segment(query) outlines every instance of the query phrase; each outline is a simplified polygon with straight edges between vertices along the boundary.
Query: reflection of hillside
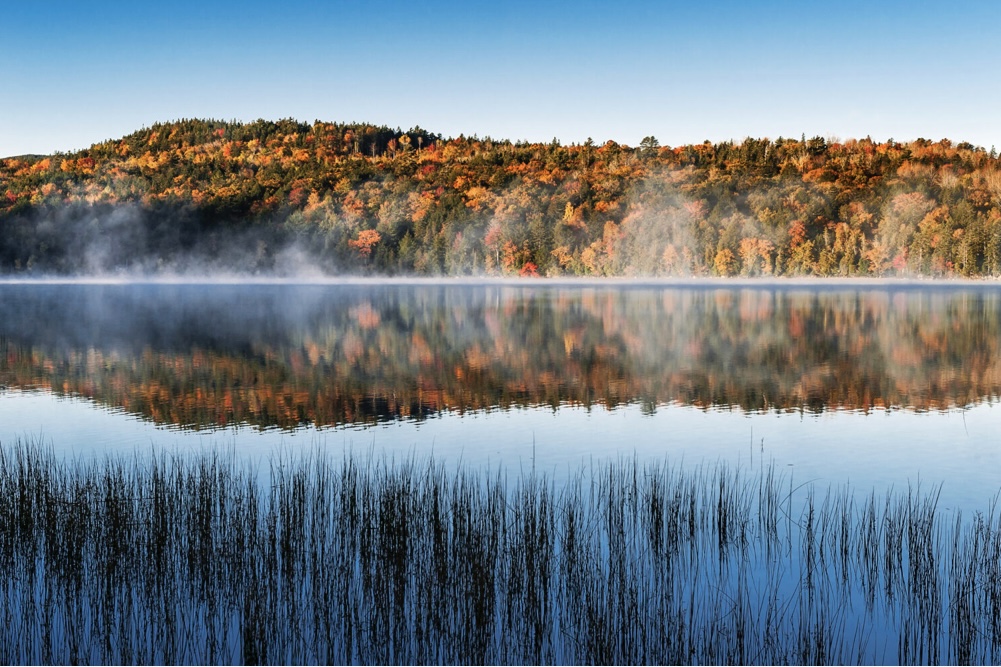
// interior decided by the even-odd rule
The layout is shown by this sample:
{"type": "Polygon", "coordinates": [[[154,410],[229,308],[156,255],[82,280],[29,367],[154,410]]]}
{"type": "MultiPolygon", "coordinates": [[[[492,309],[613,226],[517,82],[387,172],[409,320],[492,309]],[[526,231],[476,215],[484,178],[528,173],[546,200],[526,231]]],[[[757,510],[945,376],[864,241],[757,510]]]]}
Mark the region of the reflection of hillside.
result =
{"type": "Polygon", "coordinates": [[[292,428],[308,423],[322,426],[424,416],[442,410],[467,411],[533,405],[611,406],[637,401],[651,409],[668,402],[749,410],[869,409],[896,406],[925,410],[989,401],[1001,394],[1001,302],[991,293],[896,291],[839,292],[736,289],[635,289],[495,287],[235,288],[51,288],[43,293],[7,289],[0,310],[0,385],[48,388],[57,393],[79,395],[165,423],[199,428],[235,423],[292,428]]]}

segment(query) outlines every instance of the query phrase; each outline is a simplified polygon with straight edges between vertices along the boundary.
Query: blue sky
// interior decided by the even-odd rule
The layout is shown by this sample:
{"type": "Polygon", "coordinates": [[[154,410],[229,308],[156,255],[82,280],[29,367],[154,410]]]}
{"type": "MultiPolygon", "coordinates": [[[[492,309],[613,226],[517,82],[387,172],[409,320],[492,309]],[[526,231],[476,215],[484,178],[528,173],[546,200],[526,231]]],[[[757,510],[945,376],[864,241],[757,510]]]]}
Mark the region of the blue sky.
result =
{"type": "Polygon", "coordinates": [[[506,2],[502,3],[361,1],[263,3],[254,1],[186,0],[161,4],[128,2],[0,2],[0,156],[74,150],[161,121],[193,116],[252,121],[257,118],[372,122],[406,128],[416,125],[453,137],[461,133],[500,138],[569,142],[613,140],[634,145],[649,134],[668,145],[753,137],[801,136],[950,139],[1001,148],[1001,50],[996,48],[1001,2],[794,1],[736,2],[506,2]]]}

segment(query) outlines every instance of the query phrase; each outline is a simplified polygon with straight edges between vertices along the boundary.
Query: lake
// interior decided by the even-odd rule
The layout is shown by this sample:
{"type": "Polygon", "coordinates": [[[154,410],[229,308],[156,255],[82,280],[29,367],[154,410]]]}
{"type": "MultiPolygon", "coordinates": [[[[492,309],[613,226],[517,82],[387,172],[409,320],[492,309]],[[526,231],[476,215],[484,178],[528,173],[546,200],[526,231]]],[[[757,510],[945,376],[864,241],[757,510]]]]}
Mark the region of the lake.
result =
{"type": "Polygon", "coordinates": [[[7,284],[0,286],[0,442],[39,438],[59,451],[117,453],[152,447],[187,450],[226,446],[265,460],[273,451],[330,450],[460,458],[467,463],[542,467],[555,473],[586,460],[639,456],[691,463],[722,460],[749,467],[772,461],[791,468],[798,479],[870,489],[917,482],[942,485],[947,506],[983,507],[1001,488],[1001,412],[1001,288],[991,285],[856,284],[678,285],[379,283],[345,284],[7,284]]]}
{"type": "Polygon", "coordinates": [[[0,520],[0,566],[13,573],[0,587],[0,657],[6,662],[664,663],[1001,662],[1001,516],[994,510],[1001,486],[1001,286],[991,283],[619,283],[357,281],[326,284],[0,283],[0,520]]]}

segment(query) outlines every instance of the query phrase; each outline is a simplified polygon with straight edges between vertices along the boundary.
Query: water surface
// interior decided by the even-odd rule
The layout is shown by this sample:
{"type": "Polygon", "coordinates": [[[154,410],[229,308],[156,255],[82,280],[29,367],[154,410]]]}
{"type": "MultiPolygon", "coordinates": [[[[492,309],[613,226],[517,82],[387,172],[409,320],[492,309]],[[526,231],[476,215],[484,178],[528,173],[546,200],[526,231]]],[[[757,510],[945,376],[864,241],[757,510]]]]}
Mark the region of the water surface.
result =
{"type": "Polygon", "coordinates": [[[322,448],[404,455],[432,453],[474,464],[537,466],[557,472],[587,460],[637,456],[691,462],[723,460],[752,468],[773,460],[799,479],[866,489],[942,483],[945,505],[982,508],[1001,489],[997,398],[1001,392],[1001,296],[993,286],[891,285],[544,285],[369,284],[320,285],[8,284],[0,288],[0,442],[39,437],[64,452],[125,452],[153,447],[196,449],[227,447],[262,458],[276,451],[322,448]]]}

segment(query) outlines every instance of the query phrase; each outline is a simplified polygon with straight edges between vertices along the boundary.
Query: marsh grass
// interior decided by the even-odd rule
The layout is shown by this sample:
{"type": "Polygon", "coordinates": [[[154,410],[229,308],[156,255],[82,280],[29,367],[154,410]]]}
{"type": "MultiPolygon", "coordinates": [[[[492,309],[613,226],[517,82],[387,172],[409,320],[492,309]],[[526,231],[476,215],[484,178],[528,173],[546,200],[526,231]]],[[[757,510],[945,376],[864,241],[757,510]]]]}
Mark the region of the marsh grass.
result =
{"type": "Polygon", "coordinates": [[[274,459],[264,475],[232,456],[151,454],[91,461],[63,461],[41,446],[21,443],[0,449],[0,659],[4,663],[498,663],[662,664],[995,663],[1001,658],[1001,518],[994,505],[970,517],[942,518],[938,488],[857,496],[851,488],[796,487],[772,466],[753,473],[719,464],[683,468],[634,460],[582,467],[560,479],[530,471],[517,473],[448,466],[432,459],[399,461],[326,456],[274,459]]]}

